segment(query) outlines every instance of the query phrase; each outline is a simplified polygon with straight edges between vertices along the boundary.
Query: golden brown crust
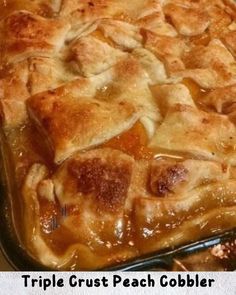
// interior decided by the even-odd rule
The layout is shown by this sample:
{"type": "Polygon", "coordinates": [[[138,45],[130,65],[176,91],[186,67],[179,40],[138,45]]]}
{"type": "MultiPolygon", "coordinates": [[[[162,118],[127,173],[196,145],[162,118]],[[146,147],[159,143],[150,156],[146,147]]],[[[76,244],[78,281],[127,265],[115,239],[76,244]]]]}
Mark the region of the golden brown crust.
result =
{"type": "Polygon", "coordinates": [[[207,68],[216,66],[217,64],[227,66],[233,63],[234,59],[232,55],[224,46],[219,40],[214,40],[210,42],[208,46],[197,46],[193,47],[193,49],[186,53],[183,59],[187,68],[207,68]]]}
{"type": "Polygon", "coordinates": [[[17,62],[30,56],[35,56],[39,55],[46,56],[51,56],[59,51],[64,42],[64,38],[70,27],[65,21],[56,19],[47,19],[25,11],[17,11],[10,15],[2,22],[3,32],[2,38],[7,41],[3,45],[3,63],[12,63],[17,62]]]}
{"type": "Polygon", "coordinates": [[[236,31],[234,31],[227,33],[223,38],[223,40],[225,44],[235,57],[236,55],[236,31]]]}
{"type": "Polygon", "coordinates": [[[167,17],[170,17],[171,20],[178,31],[181,35],[190,36],[195,36],[201,34],[206,30],[210,23],[210,21],[207,13],[199,7],[196,8],[180,6],[173,4],[168,4],[164,7],[164,11],[167,17]]]}
{"type": "Polygon", "coordinates": [[[154,148],[160,148],[172,151],[189,153],[196,157],[203,157],[209,159],[214,159],[218,161],[221,161],[235,165],[236,161],[236,154],[234,148],[236,140],[236,126],[230,121],[228,117],[202,111],[196,109],[191,106],[185,105],[175,105],[174,107],[170,108],[163,122],[159,128],[157,128],[156,133],[149,145],[154,148]]]}
{"type": "Polygon", "coordinates": [[[177,36],[177,32],[173,26],[166,21],[165,20],[163,13],[157,11],[144,16],[137,21],[138,26],[141,28],[145,29],[157,34],[158,35],[164,35],[168,36],[173,37],[177,36]]]}
{"type": "Polygon", "coordinates": [[[28,61],[24,61],[19,63],[15,66],[11,66],[3,70],[2,73],[0,81],[0,99],[8,99],[12,100],[13,99],[17,100],[22,101],[26,100],[30,95],[30,93],[28,87],[27,88],[29,78],[28,65],[28,61]]]}
{"type": "Polygon", "coordinates": [[[112,166],[111,163],[102,163],[100,158],[94,158],[93,159],[89,159],[83,162],[74,160],[68,166],[68,171],[77,181],[78,192],[80,192],[85,195],[94,194],[98,206],[100,210],[104,210],[115,211],[124,206],[124,203],[127,196],[129,184],[130,184],[131,174],[130,167],[126,166],[116,167],[112,166]]]}
{"type": "Polygon", "coordinates": [[[159,197],[163,197],[167,194],[172,192],[173,188],[183,181],[186,181],[186,176],[188,172],[188,170],[180,163],[174,163],[170,161],[169,163],[166,161],[163,166],[160,162],[155,163],[152,167],[151,174],[151,184],[150,184],[152,192],[159,197]]]}
{"type": "Polygon", "coordinates": [[[235,101],[236,93],[236,85],[232,85],[224,88],[218,88],[211,92],[207,95],[202,98],[202,103],[203,103],[209,107],[212,108],[219,113],[228,114],[233,111],[233,105],[235,104],[236,100],[235,101]]]}
{"type": "Polygon", "coordinates": [[[228,13],[227,8],[227,7],[220,5],[214,4],[216,5],[208,5],[208,12],[210,20],[209,33],[212,39],[217,38],[221,38],[228,32],[228,28],[232,21],[234,17],[232,19],[232,16],[228,13]]]}
{"type": "Polygon", "coordinates": [[[83,1],[69,0],[63,0],[61,6],[60,13],[62,16],[66,16],[70,15],[74,16],[75,20],[75,22],[77,18],[77,22],[85,22],[105,17],[112,16],[112,11],[116,11],[114,10],[116,9],[112,8],[112,4],[115,4],[110,0],[91,0],[93,1],[87,0],[83,1]]]}
{"type": "Polygon", "coordinates": [[[68,58],[72,65],[78,72],[87,77],[93,76],[94,75],[99,74],[104,71],[116,64],[121,58],[125,56],[123,52],[108,45],[107,43],[103,42],[96,38],[88,36],[89,37],[83,37],[78,40],[72,44],[68,58]]]}
{"type": "Polygon", "coordinates": [[[0,82],[0,103],[2,106],[2,112],[4,127],[15,126],[26,122],[28,117],[26,110],[25,101],[31,96],[49,89],[53,89],[75,78],[76,77],[73,71],[69,71],[62,62],[54,58],[42,57],[32,57],[18,63],[3,67],[0,82]],[[14,123],[9,122],[12,119],[14,123]],[[20,119],[16,118],[19,116],[20,119]]]}
{"type": "Polygon", "coordinates": [[[123,101],[116,103],[109,103],[87,98],[79,97],[74,97],[67,93],[64,96],[52,91],[35,96],[29,99],[27,103],[31,118],[35,121],[39,128],[44,130],[45,134],[48,138],[55,155],[55,161],[59,163],[64,160],[76,151],[86,149],[102,143],[130,128],[138,118],[138,114],[135,109],[130,103],[123,101]]]}
{"type": "Polygon", "coordinates": [[[236,220],[236,169],[236,104],[235,95],[236,75],[235,44],[236,18],[236,4],[229,0],[137,0],[133,1],[93,0],[31,1],[10,0],[2,12],[0,7],[1,66],[0,79],[0,113],[6,137],[14,158],[19,188],[23,183],[24,216],[27,250],[45,265],[59,269],[92,269],[104,267],[146,253],[191,242],[234,227],[236,220]],[[58,226],[53,228],[55,218],[58,226]]]}
{"type": "Polygon", "coordinates": [[[116,20],[107,19],[103,19],[99,25],[99,29],[100,28],[104,34],[104,35],[110,38],[118,45],[122,48],[127,50],[131,50],[138,47],[141,47],[142,37],[139,32],[139,29],[135,26],[131,24],[124,22],[116,20]]]}
{"type": "Polygon", "coordinates": [[[183,54],[185,47],[186,49],[185,44],[183,40],[181,40],[181,38],[165,36],[161,36],[153,33],[149,31],[142,29],[142,33],[144,36],[145,48],[146,48],[152,51],[156,54],[161,57],[169,56],[175,56],[179,57],[183,54]]]}

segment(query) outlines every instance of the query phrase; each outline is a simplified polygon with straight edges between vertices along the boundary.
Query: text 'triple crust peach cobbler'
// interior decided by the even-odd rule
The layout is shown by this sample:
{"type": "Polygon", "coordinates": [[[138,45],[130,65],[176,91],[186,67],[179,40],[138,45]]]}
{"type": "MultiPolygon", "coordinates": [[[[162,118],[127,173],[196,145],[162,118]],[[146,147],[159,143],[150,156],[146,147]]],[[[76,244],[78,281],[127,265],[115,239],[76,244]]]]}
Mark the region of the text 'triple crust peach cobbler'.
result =
{"type": "Polygon", "coordinates": [[[199,240],[235,227],[236,220],[236,5],[233,0],[89,0],[24,0],[9,0],[1,6],[1,64],[0,97],[2,125],[14,162],[16,179],[24,212],[21,224],[22,237],[28,253],[44,265],[56,269],[78,269],[87,270],[98,269],[149,253],[199,240]]]}

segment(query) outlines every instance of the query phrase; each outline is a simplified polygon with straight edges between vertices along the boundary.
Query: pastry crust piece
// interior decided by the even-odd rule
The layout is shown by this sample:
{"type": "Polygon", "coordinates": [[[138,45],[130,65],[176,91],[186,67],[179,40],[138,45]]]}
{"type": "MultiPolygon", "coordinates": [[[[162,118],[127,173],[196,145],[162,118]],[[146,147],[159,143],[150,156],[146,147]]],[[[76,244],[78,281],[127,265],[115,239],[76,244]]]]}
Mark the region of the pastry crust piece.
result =
{"type": "Polygon", "coordinates": [[[72,205],[82,201],[90,203],[91,209],[99,215],[104,212],[111,213],[123,211],[125,206],[126,199],[127,199],[135,162],[133,158],[120,151],[107,148],[104,148],[75,154],[72,158],[66,161],[58,170],[53,177],[52,180],[55,186],[56,197],[62,206],[67,205],[72,205]],[[67,185],[70,181],[70,190],[67,185]]]}
{"type": "Polygon", "coordinates": [[[206,68],[213,67],[217,64],[221,64],[225,66],[231,66],[229,65],[235,62],[235,61],[233,56],[223,44],[220,40],[214,39],[207,45],[209,46],[196,46],[192,48],[193,49],[188,52],[187,52],[183,58],[185,64],[187,68],[206,68]]]}
{"type": "Polygon", "coordinates": [[[150,143],[150,147],[155,148],[159,148],[171,151],[186,153],[196,157],[202,157],[207,159],[211,159],[236,165],[236,153],[235,149],[236,139],[236,126],[231,122],[227,116],[224,116],[213,113],[209,113],[198,110],[190,106],[184,105],[177,105],[172,108],[170,108],[163,122],[157,130],[155,135],[150,143]]]}
{"type": "Polygon", "coordinates": [[[223,44],[220,40],[214,39],[206,46],[201,45],[193,47],[190,51],[185,53],[182,57],[183,62],[185,63],[186,69],[181,71],[172,73],[172,77],[185,78],[189,78],[195,81],[201,87],[207,89],[211,89],[218,88],[220,84],[222,87],[231,85],[236,83],[236,79],[235,60],[233,56],[227,48],[223,44]]]}
{"type": "Polygon", "coordinates": [[[232,31],[226,34],[223,38],[223,40],[228,49],[229,49],[234,56],[235,58],[236,56],[236,30],[235,30],[233,31],[232,31]]]}
{"type": "Polygon", "coordinates": [[[196,107],[189,90],[185,85],[178,83],[180,84],[167,84],[157,85],[153,87],[152,88],[152,92],[154,96],[157,100],[159,105],[160,110],[163,116],[165,116],[167,112],[168,112],[170,108],[178,104],[187,105],[191,106],[194,108],[196,107]]]}
{"type": "Polygon", "coordinates": [[[28,64],[27,60],[19,63],[14,66],[9,66],[2,72],[4,72],[0,80],[0,100],[4,99],[11,100],[25,101],[30,95],[30,93],[28,87],[27,88],[29,77],[28,64]]]}
{"type": "Polygon", "coordinates": [[[166,56],[170,56],[181,57],[184,52],[187,48],[185,42],[179,37],[174,37],[164,36],[158,35],[150,31],[143,29],[141,30],[142,34],[144,37],[144,42],[145,48],[146,48],[151,51],[159,57],[165,58],[166,56]]]}
{"type": "Polygon", "coordinates": [[[0,96],[1,114],[3,121],[4,128],[16,127],[26,122],[28,118],[26,109],[25,102],[29,97],[40,92],[46,91],[50,89],[53,89],[71,80],[75,79],[75,74],[71,71],[69,71],[61,61],[57,59],[45,57],[32,57],[18,63],[7,66],[3,71],[2,79],[0,79],[0,96]]]}
{"type": "Polygon", "coordinates": [[[26,108],[24,102],[16,100],[1,100],[0,103],[0,112],[1,120],[5,130],[12,128],[18,127],[26,123],[28,117],[26,108]]]}
{"type": "Polygon", "coordinates": [[[230,113],[234,110],[236,110],[236,85],[226,87],[222,88],[218,88],[211,92],[207,95],[202,98],[201,101],[203,103],[207,106],[211,108],[212,108],[219,113],[225,114],[229,114],[230,113]]]}
{"type": "Polygon", "coordinates": [[[103,42],[98,39],[91,36],[87,36],[79,39],[74,42],[70,48],[69,59],[72,65],[75,70],[83,75],[83,76],[88,77],[99,74],[104,71],[108,69],[112,66],[116,64],[119,60],[125,56],[125,53],[119,50],[112,47],[108,43],[103,42]]]}
{"type": "Polygon", "coordinates": [[[150,180],[150,186],[151,190],[155,195],[159,197],[172,198],[176,198],[181,199],[188,195],[190,191],[198,187],[208,184],[216,183],[225,180],[230,179],[233,175],[233,169],[229,166],[225,165],[225,166],[215,162],[199,160],[188,159],[184,160],[177,160],[169,158],[162,158],[152,161],[151,165],[150,180]]]}
{"type": "Polygon", "coordinates": [[[63,94],[59,88],[58,90],[37,95],[29,99],[27,103],[29,112],[31,119],[35,122],[39,129],[46,137],[54,154],[54,159],[56,163],[60,163],[70,156],[75,152],[90,148],[103,143],[113,137],[123,132],[128,129],[138,120],[139,116],[134,106],[128,102],[122,101],[117,103],[113,103],[82,97],[74,97],[65,90],[63,94]]]}
{"type": "Polygon", "coordinates": [[[77,78],[79,76],[63,62],[60,59],[47,57],[32,57],[28,59],[29,76],[29,80],[27,85],[30,92],[31,96],[36,94],[42,92],[49,90],[52,90],[77,78]]]}
{"type": "Polygon", "coordinates": [[[214,162],[197,160],[180,160],[178,161],[167,159],[153,161],[151,169],[150,184],[154,196],[147,198],[135,198],[134,207],[137,237],[139,241],[148,241],[148,243],[139,243],[141,252],[146,253],[157,249],[172,247],[173,245],[182,244],[189,240],[194,240],[196,235],[202,238],[206,235],[208,230],[215,230],[216,223],[218,229],[226,227],[230,228],[236,219],[236,201],[235,197],[236,181],[232,178],[233,174],[230,168],[214,162]]]}
{"type": "Polygon", "coordinates": [[[142,37],[139,32],[139,29],[135,26],[131,24],[117,20],[105,19],[104,21],[103,19],[99,25],[100,30],[101,29],[105,36],[111,38],[113,41],[124,49],[130,50],[141,46],[142,37]]]}
{"type": "Polygon", "coordinates": [[[210,23],[210,21],[207,13],[199,7],[198,8],[186,7],[177,5],[170,3],[172,4],[168,4],[164,7],[164,11],[166,15],[166,16],[170,17],[174,25],[180,34],[187,36],[195,36],[201,34],[206,30],[210,23]]]}
{"type": "Polygon", "coordinates": [[[2,30],[1,40],[5,43],[2,46],[3,63],[15,63],[32,56],[51,56],[56,55],[63,45],[67,33],[71,26],[61,19],[47,19],[26,11],[16,11],[4,19],[1,24],[2,30]]]}
{"type": "MultiPolygon", "coordinates": [[[[91,0],[93,1],[87,0],[82,1],[72,0],[61,0],[60,11],[60,15],[64,17],[68,17],[71,21],[74,24],[78,24],[82,23],[96,20],[100,18],[109,17],[116,13],[117,9],[120,5],[115,3],[111,0],[91,0]]],[[[124,1],[123,0],[120,2],[122,3],[124,1]]]]}
{"type": "MultiPolygon", "coordinates": [[[[43,239],[42,233],[44,229],[51,230],[47,227],[45,215],[42,216],[40,225],[37,218],[33,217],[35,221],[33,226],[35,233],[35,238],[33,242],[33,251],[35,251],[39,260],[45,264],[52,267],[61,268],[65,262],[72,260],[81,268],[83,264],[87,270],[89,264],[91,269],[95,267],[94,263],[99,267],[107,263],[107,259],[112,262],[118,259],[124,260],[134,255],[135,251],[125,242],[127,229],[125,204],[128,197],[129,190],[133,175],[135,162],[133,158],[119,151],[110,149],[99,149],[88,152],[76,154],[62,165],[52,176],[49,176],[45,167],[38,164],[32,166],[26,178],[23,188],[23,193],[26,204],[34,202],[34,215],[44,214],[42,207],[46,200],[51,204],[59,203],[60,208],[64,208],[64,215],[59,218],[60,227],[73,242],[65,249],[63,256],[59,256],[47,246],[43,239]],[[75,257],[77,251],[81,259],[77,260],[75,257]],[[94,261],[88,261],[91,254],[94,258],[94,261]],[[81,251],[81,248],[87,248],[87,251],[81,251]],[[114,246],[117,250],[114,254],[113,248],[114,246]],[[122,248],[116,246],[123,244],[122,248]],[[49,258],[53,256],[53,261],[49,258]]],[[[25,218],[26,223],[32,213],[28,206],[25,218]]],[[[51,235],[57,235],[56,230],[52,230],[51,235]]],[[[27,227],[27,233],[29,233],[31,226],[27,227]]],[[[58,238],[62,241],[64,237],[58,238]]]]}

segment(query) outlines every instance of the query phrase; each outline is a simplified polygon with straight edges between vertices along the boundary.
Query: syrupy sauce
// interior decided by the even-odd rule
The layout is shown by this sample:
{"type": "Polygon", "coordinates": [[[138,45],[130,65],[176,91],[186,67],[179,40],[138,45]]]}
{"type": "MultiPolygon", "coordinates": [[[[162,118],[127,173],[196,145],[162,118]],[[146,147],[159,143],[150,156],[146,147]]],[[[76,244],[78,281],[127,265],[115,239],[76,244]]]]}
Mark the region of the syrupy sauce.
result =
{"type": "MultiPolygon", "coordinates": [[[[28,123],[16,129],[5,131],[8,144],[11,151],[15,168],[15,173],[17,186],[17,190],[21,191],[26,176],[31,166],[35,163],[45,164],[51,173],[56,171],[58,167],[52,163],[52,159],[53,157],[43,139],[35,127],[28,123]]],[[[68,248],[71,245],[78,242],[68,230],[62,224],[63,215],[62,211],[63,209],[58,202],[55,203],[39,197],[40,211],[40,215],[41,233],[47,245],[53,250],[55,254],[62,255],[68,248]]],[[[154,155],[146,146],[148,139],[144,128],[141,123],[138,122],[128,131],[121,135],[117,136],[100,147],[107,147],[119,149],[138,159],[149,159],[154,155]]],[[[132,228],[128,225],[130,224],[129,217],[126,217],[127,230],[123,245],[115,242],[112,245],[108,242],[108,246],[104,248],[104,251],[98,250],[101,255],[109,253],[115,257],[116,252],[121,250],[125,245],[129,248],[133,248],[132,235],[132,228]]],[[[67,207],[66,212],[67,216],[75,215],[79,214],[79,210],[76,206],[67,207]]],[[[21,229],[22,233],[24,232],[24,226],[21,219],[16,221],[20,224],[16,227],[21,229]]],[[[137,251],[134,247],[134,252],[138,252],[137,251]]]]}
{"type": "Polygon", "coordinates": [[[147,147],[148,139],[145,129],[142,124],[138,122],[129,130],[114,138],[110,140],[102,146],[120,150],[132,156],[136,159],[138,160],[142,159],[146,159],[148,160],[154,157],[154,152],[150,149],[147,147]]]}
{"type": "MultiPolygon", "coordinates": [[[[20,190],[30,167],[35,163],[45,164],[53,174],[57,168],[52,162],[52,156],[37,130],[31,124],[27,124],[17,129],[6,131],[7,140],[12,153],[15,166],[15,172],[19,191],[20,190]]],[[[46,243],[55,254],[62,255],[67,250],[69,246],[78,242],[73,235],[67,228],[63,226],[63,215],[61,207],[58,202],[54,203],[40,197],[39,196],[41,233],[46,243]]],[[[137,122],[131,129],[105,143],[101,147],[108,147],[120,150],[128,154],[138,160],[142,159],[149,160],[154,157],[154,152],[147,148],[148,138],[145,129],[141,123],[137,122]]],[[[134,234],[130,217],[126,215],[125,220],[126,225],[125,236],[121,244],[115,241],[112,244],[107,240],[107,246],[95,249],[99,255],[107,255],[116,256],[117,251],[122,252],[126,247],[130,253],[136,253],[133,255],[138,255],[138,250],[136,249],[134,240],[138,241],[134,234]]],[[[67,216],[80,214],[77,206],[66,207],[66,211],[67,216]]],[[[19,227],[24,233],[24,226],[21,220],[18,219],[19,227]]]]}
{"type": "Polygon", "coordinates": [[[201,99],[209,93],[209,90],[204,89],[202,88],[195,82],[192,79],[186,78],[184,80],[183,78],[182,84],[184,84],[189,90],[192,97],[194,101],[198,104],[201,99]]]}
{"type": "MultiPolygon", "coordinates": [[[[28,123],[20,128],[6,133],[9,145],[12,152],[15,164],[18,187],[20,189],[27,173],[31,165],[35,163],[41,163],[46,165],[52,173],[58,168],[52,162],[52,157],[47,147],[35,128],[28,123]]],[[[58,202],[54,203],[40,197],[39,196],[41,233],[46,243],[53,251],[57,255],[63,255],[68,247],[78,242],[71,232],[69,232],[67,228],[63,226],[63,210],[58,202]]],[[[149,160],[157,156],[158,154],[148,148],[147,145],[149,140],[144,127],[139,121],[131,129],[119,135],[105,143],[99,147],[107,147],[117,149],[122,151],[133,157],[137,160],[149,160]]],[[[112,257],[116,257],[117,252],[127,249],[133,256],[137,256],[141,253],[146,253],[146,250],[141,249],[138,245],[149,243],[148,241],[149,237],[145,238],[145,234],[150,235],[150,246],[152,243],[152,235],[150,231],[148,233],[142,232],[141,237],[139,233],[134,233],[134,229],[132,223],[133,216],[126,216],[126,225],[125,236],[121,243],[115,241],[112,243],[104,241],[105,247],[96,248],[96,254],[102,255],[109,255],[112,257]]],[[[179,216],[179,220],[172,222],[171,220],[167,222],[165,226],[160,228],[153,226],[153,233],[159,230],[160,239],[163,239],[170,231],[178,226],[179,222],[185,216],[179,216]]],[[[75,217],[80,213],[76,206],[66,207],[67,216],[75,215],[75,217]]],[[[185,156],[163,154],[159,152],[159,157],[181,158],[185,156]]],[[[196,211],[191,216],[198,216],[202,212],[196,211]]],[[[24,230],[21,224],[22,232],[24,230]]]]}
{"type": "MultiPolygon", "coordinates": [[[[65,227],[61,226],[62,211],[63,209],[58,204],[54,204],[48,201],[44,200],[40,202],[41,210],[40,219],[41,217],[42,231],[43,235],[47,243],[55,253],[60,255],[72,244],[78,242],[73,236],[65,227]],[[52,228],[55,221],[58,226],[59,223],[59,228],[52,228]]],[[[149,160],[154,157],[154,152],[147,147],[148,139],[146,132],[143,126],[140,122],[137,122],[131,129],[115,137],[99,147],[103,148],[107,147],[117,149],[122,151],[138,160],[143,159],[149,160]]],[[[95,250],[102,255],[109,253],[115,255],[118,250],[122,251],[122,247],[132,248],[136,254],[137,250],[134,246],[133,238],[133,230],[131,226],[130,217],[126,216],[125,218],[126,230],[122,244],[120,244],[115,241],[113,243],[107,242],[108,247],[104,247],[95,250]]],[[[68,215],[77,215],[79,211],[75,206],[70,208],[66,208],[68,215]]],[[[105,240],[103,244],[106,244],[105,240]]]]}
{"type": "Polygon", "coordinates": [[[132,238],[132,229],[133,228],[129,227],[130,221],[130,216],[124,216],[124,222],[126,230],[123,234],[122,241],[119,238],[115,239],[114,237],[114,233],[110,232],[111,236],[108,234],[107,238],[100,233],[104,226],[101,221],[101,228],[99,229],[99,224],[95,225],[98,229],[98,233],[97,237],[100,242],[96,241],[95,235],[92,237],[92,241],[81,240],[74,236],[74,233],[68,229],[68,227],[63,224],[63,218],[67,218],[64,215],[66,209],[66,215],[75,218],[75,225],[76,223],[76,218],[79,218],[80,210],[77,206],[67,206],[63,208],[58,204],[53,203],[45,200],[40,200],[40,211],[41,233],[43,238],[46,243],[52,250],[56,255],[63,255],[68,249],[71,245],[80,243],[88,246],[91,250],[96,252],[96,255],[106,255],[115,256],[117,253],[117,251],[121,251],[125,249],[125,248],[136,253],[138,252],[134,245],[132,238]]]}
{"type": "Polygon", "coordinates": [[[78,214],[76,211],[76,208],[66,208],[66,212],[63,213],[63,209],[58,202],[51,202],[47,200],[43,199],[39,199],[40,207],[40,217],[41,233],[44,239],[47,244],[56,254],[61,255],[67,250],[70,245],[77,242],[71,233],[67,229],[62,226],[62,222],[63,214],[69,215],[78,214]]]}
{"type": "Polygon", "coordinates": [[[8,143],[13,156],[13,160],[15,165],[15,172],[17,183],[21,186],[30,167],[32,165],[35,163],[39,163],[46,164],[50,170],[54,168],[54,164],[53,164],[51,155],[43,139],[37,131],[35,127],[30,124],[25,124],[18,128],[5,131],[7,140],[8,143]]]}

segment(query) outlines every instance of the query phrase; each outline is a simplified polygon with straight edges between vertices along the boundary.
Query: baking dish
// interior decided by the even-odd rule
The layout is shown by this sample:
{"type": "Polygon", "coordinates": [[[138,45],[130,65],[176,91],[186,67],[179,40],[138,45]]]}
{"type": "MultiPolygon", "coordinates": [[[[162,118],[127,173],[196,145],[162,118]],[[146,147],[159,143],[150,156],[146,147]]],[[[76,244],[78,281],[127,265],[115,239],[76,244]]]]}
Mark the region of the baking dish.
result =
{"type": "MultiPolygon", "coordinates": [[[[17,193],[14,188],[14,175],[11,174],[12,169],[11,156],[9,153],[3,132],[1,132],[1,179],[0,194],[1,198],[0,205],[0,215],[1,249],[4,255],[10,264],[15,270],[26,271],[48,271],[50,269],[40,264],[27,254],[17,232],[16,220],[12,213],[13,206],[16,206],[18,213],[21,214],[21,205],[17,203],[15,197],[17,193]]],[[[110,267],[105,269],[99,269],[102,271],[147,271],[152,269],[167,270],[172,270],[174,259],[186,256],[209,249],[216,245],[223,244],[228,241],[235,240],[236,238],[236,228],[229,231],[192,243],[178,247],[175,249],[166,249],[161,252],[155,253],[116,265],[110,267]]]]}
{"type": "MultiPolygon", "coordinates": [[[[12,12],[3,21],[6,44],[2,44],[2,58],[1,87],[2,91],[1,112],[5,134],[1,130],[2,168],[2,240],[3,250],[17,269],[37,269],[42,267],[33,260],[33,253],[43,264],[64,270],[65,261],[90,269],[89,264],[113,265],[115,261],[129,261],[110,269],[137,270],[155,266],[170,269],[176,258],[224,241],[228,238],[234,240],[235,230],[222,233],[223,229],[232,229],[236,219],[235,204],[236,179],[235,163],[236,129],[234,123],[235,62],[234,55],[234,6],[232,1],[224,1],[192,3],[181,0],[161,6],[159,1],[134,1],[131,6],[120,0],[121,6],[102,5],[100,0],[82,1],[82,9],[77,2],[73,8],[68,0],[53,14],[42,14],[42,10],[17,10],[12,12]],[[191,14],[191,22],[186,22],[185,16],[191,14]],[[210,233],[215,233],[214,237],[204,240],[210,233]],[[14,174],[15,163],[17,167],[17,181],[14,174]],[[218,18],[223,19],[219,29],[218,18]],[[89,25],[81,28],[81,22],[89,25]],[[144,258],[129,260],[139,256],[144,258]],[[173,244],[179,246],[170,249],[173,244]]],[[[111,0],[103,0],[102,4],[110,4],[111,0]]]]}

